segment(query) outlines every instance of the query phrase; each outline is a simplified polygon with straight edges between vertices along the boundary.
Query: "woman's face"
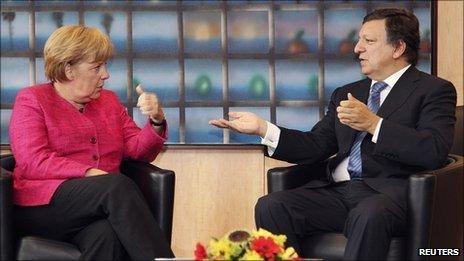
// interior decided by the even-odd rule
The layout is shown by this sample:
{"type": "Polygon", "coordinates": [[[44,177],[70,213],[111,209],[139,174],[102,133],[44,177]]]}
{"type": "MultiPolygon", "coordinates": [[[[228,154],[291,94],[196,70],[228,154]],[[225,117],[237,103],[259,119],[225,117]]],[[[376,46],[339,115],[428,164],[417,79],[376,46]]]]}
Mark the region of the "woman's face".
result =
{"type": "Polygon", "coordinates": [[[108,79],[110,76],[107,69],[107,65],[106,61],[104,62],[81,62],[70,66],[69,71],[68,71],[72,77],[68,77],[72,86],[70,86],[69,91],[74,101],[80,103],[86,103],[98,98],[102,89],[104,85],[104,81],[108,79]]]}

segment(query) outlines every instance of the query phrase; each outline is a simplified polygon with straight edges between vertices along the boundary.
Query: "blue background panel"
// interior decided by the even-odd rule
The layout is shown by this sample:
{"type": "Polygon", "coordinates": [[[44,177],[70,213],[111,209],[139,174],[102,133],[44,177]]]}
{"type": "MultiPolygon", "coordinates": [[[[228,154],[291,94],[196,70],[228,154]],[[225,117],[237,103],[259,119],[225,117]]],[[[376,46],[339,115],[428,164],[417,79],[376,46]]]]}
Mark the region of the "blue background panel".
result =
{"type": "Polygon", "coordinates": [[[185,108],[185,116],[186,120],[185,124],[186,132],[186,143],[195,143],[199,144],[204,143],[214,143],[219,144],[223,143],[223,130],[212,126],[208,124],[209,120],[221,118],[223,117],[223,108],[185,108]]]}
{"type": "Polygon", "coordinates": [[[20,89],[25,87],[30,86],[29,75],[29,58],[18,58],[2,57],[0,60],[1,72],[1,76],[0,80],[1,84],[1,104],[10,104],[14,102],[17,93],[20,89]]]}
{"type": "Polygon", "coordinates": [[[162,102],[169,101],[177,101],[179,98],[179,92],[178,88],[179,84],[179,64],[177,60],[171,59],[134,59],[133,68],[133,101],[137,103],[138,95],[135,91],[135,87],[139,84],[147,91],[154,92],[162,102]]]}

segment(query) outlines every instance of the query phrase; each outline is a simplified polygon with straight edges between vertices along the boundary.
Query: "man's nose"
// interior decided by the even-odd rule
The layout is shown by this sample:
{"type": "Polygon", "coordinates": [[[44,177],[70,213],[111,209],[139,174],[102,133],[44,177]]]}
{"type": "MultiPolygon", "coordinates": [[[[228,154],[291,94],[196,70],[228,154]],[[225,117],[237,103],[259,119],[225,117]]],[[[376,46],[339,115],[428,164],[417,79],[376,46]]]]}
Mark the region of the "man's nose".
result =
{"type": "Polygon", "coordinates": [[[361,41],[358,41],[355,46],[354,49],[354,53],[358,54],[362,52],[364,49],[361,43],[361,41]]]}

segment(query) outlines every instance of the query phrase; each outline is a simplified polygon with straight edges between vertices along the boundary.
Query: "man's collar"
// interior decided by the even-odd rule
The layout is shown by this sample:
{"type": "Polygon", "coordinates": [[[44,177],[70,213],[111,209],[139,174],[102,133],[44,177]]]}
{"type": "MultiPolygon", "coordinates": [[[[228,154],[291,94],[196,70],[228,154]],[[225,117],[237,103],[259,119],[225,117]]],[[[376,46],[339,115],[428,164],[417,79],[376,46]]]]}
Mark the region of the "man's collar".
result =
{"type": "MultiPolygon", "coordinates": [[[[396,72],[388,77],[384,80],[382,81],[386,83],[387,83],[389,87],[393,87],[400,78],[406,71],[409,67],[410,69],[411,64],[410,64],[396,72]]],[[[371,86],[377,82],[378,81],[372,80],[371,81],[371,86]]]]}

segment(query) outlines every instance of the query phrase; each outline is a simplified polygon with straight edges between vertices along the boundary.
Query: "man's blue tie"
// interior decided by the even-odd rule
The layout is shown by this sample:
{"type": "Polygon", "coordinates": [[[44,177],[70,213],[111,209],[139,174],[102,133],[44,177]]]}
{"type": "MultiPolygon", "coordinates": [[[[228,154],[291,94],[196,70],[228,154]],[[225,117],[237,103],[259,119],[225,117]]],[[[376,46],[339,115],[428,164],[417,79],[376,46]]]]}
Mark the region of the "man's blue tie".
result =
{"type": "MultiPolygon", "coordinates": [[[[351,149],[349,157],[348,165],[347,169],[350,174],[351,179],[362,178],[362,167],[361,148],[361,144],[363,140],[367,133],[368,132],[359,132],[356,137],[351,149]]],[[[388,86],[385,82],[377,82],[372,86],[368,100],[368,107],[372,112],[377,113],[380,105],[380,93],[384,88],[388,86]]]]}

